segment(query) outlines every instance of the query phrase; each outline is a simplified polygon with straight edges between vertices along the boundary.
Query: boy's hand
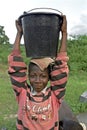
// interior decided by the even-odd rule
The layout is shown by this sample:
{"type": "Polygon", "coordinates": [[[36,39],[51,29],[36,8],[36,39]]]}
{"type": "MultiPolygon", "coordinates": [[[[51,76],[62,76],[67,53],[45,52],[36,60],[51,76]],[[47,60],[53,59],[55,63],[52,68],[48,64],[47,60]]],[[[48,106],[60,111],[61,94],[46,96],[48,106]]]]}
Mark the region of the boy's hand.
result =
{"type": "Polygon", "coordinates": [[[62,36],[60,45],[59,52],[67,52],[67,22],[66,17],[67,16],[63,15],[63,23],[61,28],[61,32],[62,36]]]}
{"type": "Polygon", "coordinates": [[[17,30],[18,33],[22,35],[23,33],[23,31],[22,26],[18,20],[15,21],[15,22],[17,30]]]}
{"type": "Polygon", "coordinates": [[[63,23],[61,29],[62,34],[65,33],[67,34],[67,22],[66,17],[67,16],[63,15],[63,23]]]}
{"type": "Polygon", "coordinates": [[[17,20],[16,19],[15,23],[17,30],[17,32],[14,44],[13,49],[13,50],[11,51],[16,52],[15,50],[21,51],[20,50],[20,42],[23,32],[22,27],[19,21],[17,20]]]}

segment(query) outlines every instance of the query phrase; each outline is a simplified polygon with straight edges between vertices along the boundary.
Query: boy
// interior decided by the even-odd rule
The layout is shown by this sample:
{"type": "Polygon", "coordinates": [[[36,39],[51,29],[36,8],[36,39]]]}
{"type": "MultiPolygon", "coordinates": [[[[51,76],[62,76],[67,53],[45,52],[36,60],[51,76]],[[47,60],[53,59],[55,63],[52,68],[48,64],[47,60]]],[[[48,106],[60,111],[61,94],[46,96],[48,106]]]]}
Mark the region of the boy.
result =
{"type": "Polygon", "coordinates": [[[62,39],[61,40],[60,48],[59,52],[57,56],[54,60],[49,57],[44,58],[40,59],[31,59],[30,63],[28,67],[28,76],[30,83],[28,86],[26,74],[27,68],[21,56],[20,51],[20,42],[22,35],[22,29],[18,21],[16,21],[17,33],[12,53],[9,55],[8,60],[9,64],[9,68],[8,72],[10,76],[12,85],[15,92],[16,97],[18,104],[18,112],[17,125],[16,123],[17,130],[58,130],[59,128],[59,119],[58,112],[62,101],[64,97],[66,88],[65,88],[67,81],[68,75],[69,69],[68,71],[67,61],[68,61],[66,41],[67,39],[67,25],[66,16],[63,16],[63,24],[61,28],[62,39]],[[47,87],[48,81],[50,81],[50,87],[47,87]]]}

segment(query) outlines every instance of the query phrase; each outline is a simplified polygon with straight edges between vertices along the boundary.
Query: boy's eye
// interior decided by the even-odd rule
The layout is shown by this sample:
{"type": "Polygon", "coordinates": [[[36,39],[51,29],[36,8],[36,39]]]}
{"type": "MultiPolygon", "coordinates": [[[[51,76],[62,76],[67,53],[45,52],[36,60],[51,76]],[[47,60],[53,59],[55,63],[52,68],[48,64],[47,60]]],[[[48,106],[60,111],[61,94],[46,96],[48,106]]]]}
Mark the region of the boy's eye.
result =
{"type": "Polygon", "coordinates": [[[41,75],[42,78],[47,78],[47,75],[43,75],[45,74],[41,75]]]}
{"type": "Polygon", "coordinates": [[[33,78],[36,76],[33,74],[31,74],[30,77],[33,78]]]}
{"type": "Polygon", "coordinates": [[[46,75],[42,75],[42,77],[48,77],[46,75]]]}

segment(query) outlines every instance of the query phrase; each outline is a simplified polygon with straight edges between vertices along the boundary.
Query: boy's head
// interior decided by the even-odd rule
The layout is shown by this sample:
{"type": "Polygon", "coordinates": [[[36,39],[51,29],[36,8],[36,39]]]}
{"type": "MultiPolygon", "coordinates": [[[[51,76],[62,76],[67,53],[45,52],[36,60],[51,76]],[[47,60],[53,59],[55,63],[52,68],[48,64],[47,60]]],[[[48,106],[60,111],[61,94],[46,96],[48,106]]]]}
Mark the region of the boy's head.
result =
{"type": "Polygon", "coordinates": [[[41,69],[38,65],[32,62],[30,62],[28,69],[29,80],[31,85],[36,92],[41,92],[47,85],[49,78],[49,71],[48,67],[42,70],[41,69]]]}

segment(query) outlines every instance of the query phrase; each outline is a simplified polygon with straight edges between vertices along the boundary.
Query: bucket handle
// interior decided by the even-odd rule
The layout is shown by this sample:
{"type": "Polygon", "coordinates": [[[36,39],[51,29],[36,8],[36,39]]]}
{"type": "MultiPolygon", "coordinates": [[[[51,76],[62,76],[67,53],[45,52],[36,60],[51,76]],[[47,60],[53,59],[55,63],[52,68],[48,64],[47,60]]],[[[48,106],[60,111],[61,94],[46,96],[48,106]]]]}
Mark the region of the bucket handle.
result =
{"type": "Polygon", "coordinates": [[[47,8],[43,7],[41,8],[34,8],[26,12],[25,10],[24,13],[24,14],[19,17],[18,20],[22,26],[21,20],[24,16],[28,16],[29,14],[27,13],[31,12],[30,13],[35,10],[44,9],[48,9],[56,11],[60,13],[62,17],[63,13],[62,12],[56,9],[51,8],[47,8]]]}
{"type": "MultiPolygon", "coordinates": [[[[48,9],[59,12],[62,16],[64,14],[60,11],[56,9],[52,8],[40,7],[42,8],[34,8],[28,11],[29,12],[31,12],[35,10],[44,9],[48,9]]],[[[25,11],[25,13],[26,13],[26,12],[25,11]]]]}

